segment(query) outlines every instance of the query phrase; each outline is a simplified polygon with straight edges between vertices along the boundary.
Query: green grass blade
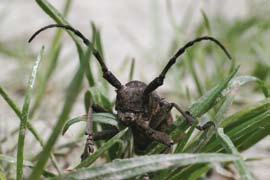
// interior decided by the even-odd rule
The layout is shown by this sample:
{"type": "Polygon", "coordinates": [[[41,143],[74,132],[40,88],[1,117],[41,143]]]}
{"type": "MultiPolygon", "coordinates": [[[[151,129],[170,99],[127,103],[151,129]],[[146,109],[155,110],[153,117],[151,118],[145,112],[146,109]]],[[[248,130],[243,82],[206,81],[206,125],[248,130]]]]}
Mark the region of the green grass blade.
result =
{"type": "Polygon", "coordinates": [[[22,44],[17,41],[20,41],[16,38],[12,39],[14,40],[2,42],[1,41],[0,39],[0,54],[5,56],[13,58],[18,60],[22,60],[26,61],[30,59],[29,58],[33,57],[33,54],[27,50],[25,46],[21,45],[22,44]],[[15,42],[19,44],[17,44],[9,47],[7,44],[13,44],[15,42]]]}
{"type": "MultiPolygon", "coordinates": [[[[0,155],[0,162],[5,162],[9,164],[14,164],[16,165],[17,163],[17,159],[13,157],[1,154],[0,155]]],[[[53,173],[49,171],[44,170],[46,171],[43,172],[43,176],[46,177],[55,177],[57,176],[53,173]]],[[[23,166],[26,167],[33,168],[33,166],[32,162],[25,160],[23,162],[23,166]]],[[[0,180],[2,180],[1,177],[0,180]]]]}
{"type": "MultiPolygon", "coordinates": [[[[88,46],[88,48],[85,54],[85,69],[86,67],[85,72],[85,74],[88,81],[89,86],[91,87],[95,85],[95,81],[93,75],[93,74],[90,67],[90,63],[89,61],[91,60],[91,56],[93,51],[93,47],[92,46],[88,46]]],[[[93,37],[94,40],[95,38],[96,37],[93,37]]],[[[95,34],[93,35],[95,36],[95,34]]],[[[92,41],[94,42],[96,41],[92,41]]]]}
{"type": "Polygon", "coordinates": [[[15,102],[10,98],[4,89],[0,86],[0,94],[2,97],[7,103],[19,118],[21,118],[21,113],[15,102]]]}
{"type": "MultiPolygon", "coordinates": [[[[22,121],[22,115],[21,111],[20,111],[15,103],[8,95],[0,85],[0,94],[5,100],[21,121],[22,121]]],[[[27,121],[27,127],[32,134],[35,138],[40,144],[43,148],[44,144],[44,143],[41,137],[36,129],[27,121]]],[[[60,172],[60,171],[58,167],[56,162],[54,161],[53,154],[51,158],[51,159],[54,166],[58,172],[59,174],[60,172]]],[[[16,131],[17,133],[17,130],[16,131]]]]}
{"type": "Polygon", "coordinates": [[[123,135],[127,132],[128,128],[126,128],[120,132],[105,143],[96,151],[86,159],[80,163],[80,164],[76,166],[76,170],[77,169],[84,167],[88,167],[89,166],[94,162],[104,153],[114,145],[117,143],[121,142],[121,139],[123,135]]]}
{"type": "MultiPolygon", "coordinates": [[[[49,54],[50,54],[49,58],[45,61],[49,63],[47,70],[46,68],[45,76],[40,80],[41,82],[37,88],[36,97],[33,104],[30,114],[30,116],[31,118],[34,114],[40,103],[43,98],[48,82],[56,68],[56,66],[58,62],[59,56],[61,49],[61,47],[60,40],[62,36],[62,30],[60,29],[59,28],[55,34],[49,49],[49,54]]],[[[64,6],[63,12],[63,16],[66,17],[70,9],[72,0],[67,0],[64,6]]]]}
{"type": "MultiPolygon", "coordinates": [[[[203,94],[203,88],[201,84],[201,82],[198,76],[198,74],[194,66],[194,62],[191,60],[187,61],[186,62],[191,72],[192,77],[195,82],[196,87],[199,95],[202,96],[203,94]]],[[[191,53],[187,53],[189,59],[193,59],[193,56],[192,58],[193,54],[191,53]]]]}
{"type": "Polygon", "coordinates": [[[230,80],[234,77],[237,72],[239,68],[239,65],[237,68],[232,71],[226,79],[225,79],[218,85],[211,90],[209,91],[197,101],[193,104],[191,105],[190,110],[191,114],[195,117],[199,117],[206,112],[214,105],[216,104],[217,100],[221,95],[221,93],[227,86],[230,80]]]}
{"type": "Polygon", "coordinates": [[[148,173],[162,170],[167,168],[185,166],[190,164],[201,163],[216,162],[231,161],[239,159],[239,157],[234,155],[220,154],[212,153],[214,154],[167,154],[146,156],[142,156],[129,159],[116,160],[111,163],[107,163],[107,164],[96,167],[81,169],[56,178],[59,180],[63,179],[67,180],[68,179],[75,179],[79,180],[86,179],[90,180],[95,179],[105,180],[111,179],[118,180],[123,179],[130,178],[148,173]]]}
{"type": "Polygon", "coordinates": [[[0,169],[0,180],[6,180],[6,177],[4,173],[3,172],[2,173],[0,169]]]}
{"type": "Polygon", "coordinates": [[[229,86],[224,90],[223,94],[227,94],[231,92],[232,90],[238,86],[241,86],[248,83],[252,82],[256,82],[259,87],[262,91],[264,93],[265,97],[269,97],[270,96],[269,91],[265,83],[261,80],[256,77],[252,76],[244,75],[246,76],[239,76],[233,79],[232,80],[229,84],[229,86]]]}
{"type": "Polygon", "coordinates": [[[29,114],[29,109],[32,92],[32,90],[34,86],[34,84],[38,69],[44,51],[44,47],[43,46],[33,67],[32,71],[28,84],[25,96],[22,112],[21,117],[20,127],[18,140],[17,159],[17,168],[16,179],[19,180],[23,179],[23,168],[24,150],[24,146],[25,136],[27,125],[28,118],[29,114]]]}
{"type": "MultiPolygon", "coordinates": [[[[36,0],[37,4],[42,8],[44,12],[48,14],[56,23],[60,24],[64,24],[69,25],[69,24],[64,18],[59,11],[52,6],[47,0],[36,0]]],[[[76,36],[72,33],[68,31],[67,33],[68,33],[78,46],[80,46],[81,49],[81,43],[76,36]]]]}
{"type": "MultiPolygon", "coordinates": [[[[13,157],[2,154],[0,154],[0,162],[4,161],[5,162],[12,164],[17,164],[17,159],[13,157]]],[[[32,162],[25,160],[23,162],[23,166],[26,167],[33,167],[33,166],[32,162]]]]}
{"type": "Polygon", "coordinates": [[[68,88],[64,105],[62,111],[54,128],[50,136],[48,141],[44,147],[42,152],[37,163],[33,169],[32,173],[29,178],[29,180],[33,180],[40,179],[40,177],[45,166],[51,154],[51,151],[57,139],[61,133],[63,127],[65,123],[68,118],[76,99],[81,89],[85,67],[84,68],[84,63],[82,62],[83,58],[83,52],[81,52],[78,46],[78,50],[80,58],[80,66],[78,70],[74,76],[68,88]]]}
{"type": "MultiPolygon", "coordinates": [[[[217,131],[217,137],[222,144],[224,148],[226,151],[235,155],[237,155],[241,157],[240,154],[229,137],[225,134],[224,133],[223,128],[218,128],[217,131]]],[[[247,167],[243,159],[242,158],[238,159],[240,160],[234,161],[236,168],[237,168],[242,180],[253,180],[252,176],[247,167]]]]}
{"type": "Polygon", "coordinates": [[[229,128],[234,129],[232,128],[240,125],[248,121],[248,119],[252,119],[255,118],[261,114],[262,114],[269,111],[270,107],[270,99],[268,98],[265,99],[255,104],[247,106],[240,111],[228,117],[221,123],[221,127],[225,127],[229,129],[229,128]]]}
{"type": "Polygon", "coordinates": [[[183,152],[183,150],[184,148],[191,136],[193,131],[194,131],[195,127],[195,125],[193,125],[189,130],[188,132],[180,142],[177,146],[174,153],[179,153],[183,152]]]}
{"type": "Polygon", "coordinates": [[[62,135],[64,135],[69,128],[74,124],[82,121],[85,122],[87,121],[87,115],[81,115],[83,116],[79,116],[66,121],[65,125],[64,126],[62,131],[62,135]]]}
{"type": "MultiPolygon", "coordinates": [[[[116,118],[113,114],[107,113],[94,113],[93,116],[93,122],[101,123],[103,124],[107,124],[118,127],[119,126],[118,122],[116,118]]],[[[64,126],[62,131],[62,135],[64,135],[69,128],[74,124],[80,122],[85,122],[87,121],[87,117],[86,115],[82,115],[71,119],[66,122],[64,126]]]]}
{"type": "MultiPolygon", "coordinates": [[[[181,140],[180,138],[180,143],[178,143],[175,149],[174,154],[181,153],[182,153],[184,148],[187,144],[187,143],[191,136],[195,128],[195,125],[193,125],[188,131],[186,134],[184,133],[183,132],[184,136],[181,140]]],[[[171,168],[170,169],[164,170],[157,176],[157,179],[167,179],[165,178],[170,177],[170,172],[171,172],[175,171],[171,168]]]]}
{"type": "Polygon", "coordinates": [[[95,45],[100,54],[103,59],[104,59],[104,52],[103,48],[102,43],[101,35],[99,30],[97,30],[96,33],[97,33],[95,45]]]}
{"type": "Polygon", "coordinates": [[[89,95],[92,99],[94,104],[97,104],[105,108],[106,110],[111,111],[112,111],[113,104],[111,103],[109,99],[105,96],[100,88],[96,86],[89,88],[88,93],[89,91],[89,95]]]}
{"type": "Polygon", "coordinates": [[[210,25],[208,17],[203,9],[202,11],[201,9],[201,15],[202,13],[204,25],[206,29],[210,35],[212,34],[212,30],[210,25]]]}
{"type": "Polygon", "coordinates": [[[114,114],[108,113],[94,113],[93,116],[93,121],[98,123],[107,124],[114,126],[119,127],[119,123],[116,116],[114,114]]]}
{"type": "Polygon", "coordinates": [[[130,71],[129,76],[129,81],[132,81],[133,79],[134,72],[135,64],[135,59],[133,58],[131,62],[130,69],[129,73],[130,71]]]}
{"type": "Polygon", "coordinates": [[[182,169],[181,171],[175,174],[170,174],[167,176],[167,180],[196,180],[200,178],[202,174],[207,172],[210,168],[210,165],[206,164],[195,164],[182,169]]]}
{"type": "Polygon", "coordinates": [[[30,113],[30,117],[33,117],[34,114],[38,108],[45,92],[48,82],[56,67],[56,66],[59,56],[61,48],[60,44],[59,46],[55,47],[52,57],[46,59],[49,60],[50,60],[50,64],[44,78],[41,77],[39,80],[41,82],[37,88],[36,97],[33,103],[33,105],[30,113]]]}

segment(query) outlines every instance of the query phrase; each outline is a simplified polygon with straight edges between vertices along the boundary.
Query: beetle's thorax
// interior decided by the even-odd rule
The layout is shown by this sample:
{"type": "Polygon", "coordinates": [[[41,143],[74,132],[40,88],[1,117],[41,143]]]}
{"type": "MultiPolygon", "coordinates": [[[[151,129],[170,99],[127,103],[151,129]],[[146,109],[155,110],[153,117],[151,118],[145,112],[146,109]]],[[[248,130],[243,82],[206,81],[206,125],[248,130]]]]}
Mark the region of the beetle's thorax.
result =
{"type": "Polygon", "coordinates": [[[146,84],[142,82],[138,81],[132,81],[130,82],[129,82],[121,88],[122,89],[117,90],[116,104],[116,109],[118,113],[120,120],[127,124],[129,124],[139,118],[142,118],[145,112],[145,108],[147,108],[144,103],[143,100],[143,92],[146,86],[146,84]]]}

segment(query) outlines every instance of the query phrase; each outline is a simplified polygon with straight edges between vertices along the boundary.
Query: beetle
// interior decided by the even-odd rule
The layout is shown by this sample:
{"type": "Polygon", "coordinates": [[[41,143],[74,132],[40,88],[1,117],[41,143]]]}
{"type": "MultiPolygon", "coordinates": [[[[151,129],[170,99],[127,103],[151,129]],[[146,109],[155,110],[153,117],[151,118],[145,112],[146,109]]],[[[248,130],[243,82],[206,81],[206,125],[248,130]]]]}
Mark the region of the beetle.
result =
{"type": "MultiPolygon", "coordinates": [[[[230,60],[231,56],[224,46],[215,38],[208,36],[202,36],[190,41],[178,50],[170,59],[159,75],[148,84],[140,81],[131,81],[123,85],[111,71],[107,67],[100,53],[96,50],[91,42],[79,31],[68,25],[56,24],[51,24],[40,29],[33,34],[29,40],[30,43],[40,32],[50,28],[63,28],[74,33],[76,35],[83,40],[84,44],[92,48],[95,57],[100,65],[105,80],[116,89],[116,102],[115,109],[117,113],[116,115],[123,124],[130,127],[134,136],[135,152],[140,152],[146,149],[149,144],[154,141],[161,143],[170,148],[174,144],[173,140],[164,132],[173,124],[173,119],[171,113],[172,108],[175,108],[187,121],[190,126],[194,123],[194,119],[188,111],[183,110],[180,106],[175,103],[167,101],[159,96],[155,90],[162,86],[167,73],[171,67],[175,64],[177,59],[189,48],[193,46],[194,44],[205,40],[212,41],[222,49],[230,60]]],[[[92,118],[93,112],[105,112],[105,109],[96,104],[91,104],[88,113],[88,120],[86,130],[87,138],[83,154],[81,156],[82,161],[87,158],[90,154],[94,152],[94,141],[111,138],[120,131],[117,129],[112,129],[99,132],[93,133],[92,122],[92,118]]],[[[197,129],[204,130],[215,124],[211,121],[209,121],[202,126],[196,126],[197,129]]]]}

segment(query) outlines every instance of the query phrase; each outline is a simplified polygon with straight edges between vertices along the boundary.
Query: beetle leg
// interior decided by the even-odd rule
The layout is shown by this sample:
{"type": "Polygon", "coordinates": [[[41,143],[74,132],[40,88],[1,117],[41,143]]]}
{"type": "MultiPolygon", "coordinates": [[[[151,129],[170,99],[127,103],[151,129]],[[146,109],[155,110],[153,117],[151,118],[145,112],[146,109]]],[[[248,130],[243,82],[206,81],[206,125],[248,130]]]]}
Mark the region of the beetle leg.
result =
{"type": "Polygon", "coordinates": [[[81,161],[85,160],[89,155],[89,154],[94,152],[94,141],[103,140],[109,139],[115,135],[119,132],[119,130],[115,128],[116,129],[109,130],[105,130],[98,132],[92,134],[94,135],[88,135],[86,142],[85,148],[83,154],[81,156],[81,161]]]}
{"type": "Polygon", "coordinates": [[[152,129],[153,128],[147,127],[149,128],[145,129],[145,134],[150,138],[165,145],[170,148],[171,148],[174,143],[173,141],[166,133],[152,129]]]}
{"type": "Polygon", "coordinates": [[[205,130],[211,127],[212,125],[212,127],[216,127],[216,124],[212,121],[208,121],[208,123],[207,121],[204,125],[195,127],[199,130],[205,130]]]}
{"type": "Polygon", "coordinates": [[[87,116],[88,116],[88,120],[87,122],[85,135],[87,135],[84,151],[81,156],[81,161],[82,161],[88,157],[89,155],[90,154],[94,152],[94,141],[105,139],[108,139],[112,137],[120,131],[116,129],[117,128],[110,130],[106,130],[99,132],[93,133],[93,112],[111,112],[101,106],[97,104],[92,104],[94,103],[90,102],[90,108],[89,108],[87,116]]]}
{"type": "Polygon", "coordinates": [[[154,130],[153,128],[149,127],[149,126],[148,122],[141,120],[136,120],[136,126],[144,132],[146,136],[147,136],[151,139],[161,143],[169,147],[170,149],[174,143],[172,139],[165,133],[160,131],[154,130]]]}
{"type": "MultiPolygon", "coordinates": [[[[185,111],[176,104],[175,103],[171,103],[171,106],[176,108],[186,119],[189,125],[192,126],[194,122],[195,121],[193,117],[190,113],[189,111],[185,111]]],[[[195,127],[199,130],[203,130],[207,129],[212,126],[215,127],[215,123],[212,121],[208,121],[207,123],[202,126],[199,125],[195,127]]]]}
{"type": "Polygon", "coordinates": [[[159,109],[151,119],[154,119],[150,121],[150,127],[157,130],[164,131],[170,127],[172,125],[173,121],[172,117],[170,113],[172,107],[171,103],[167,102],[166,100],[162,99],[159,103],[159,109]]]}
{"type": "Polygon", "coordinates": [[[93,104],[91,100],[90,104],[90,108],[88,110],[87,117],[87,121],[85,135],[87,135],[87,137],[85,145],[84,150],[81,156],[81,161],[82,161],[88,157],[89,155],[90,154],[94,152],[94,141],[97,139],[106,139],[106,137],[112,132],[108,133],[102,133],[94,134],[93,131],[93,112],[109,112],[109,111],[102,107],[96,104],[93,104]]]}
{"type": "Polygon", "coordinates": [[[93,140],[95,141],[102,140],[106,140],[111,138],[119,132],[119,130],[115,128],[114,129],[99,131],[101,132],[97,132],[93,134],[93,140]]]}
{"type": "Polygon", "coordinates": [[[94,152],[94,148],[93,145],[94,147],[93,134],[93,114],[92,101],[90,101],[90,107],[88,111],[87,118],[86,130],[85,135],[87,135],[87,137],[85,145],[84,151],[81,156],[81,161],[82,161],[88,157],[90,153],[93,153],[94,152]]]}
{"type": "Polygon", "coordinates": [[[119,130],[115,128],[116,129],[109,130],[105,130],[91,134],[92,135],[88,135],[86,142],[84,151],[81,156],[81,161],[85,160],[89,155],[90,154],[94,152],[94,141],[102,140],[106,140],[109,139],[115,135],[119,132],[119,130]]]}
{"type": "Polygon", "coordinates": [[[93,136],[92,134],[88,134],[87,140],[86,141],[84,150],[82,154],[81,155],[81,161],[85,160],[89,155],[90,154],[94,152],[94,145],[93,136]]]}

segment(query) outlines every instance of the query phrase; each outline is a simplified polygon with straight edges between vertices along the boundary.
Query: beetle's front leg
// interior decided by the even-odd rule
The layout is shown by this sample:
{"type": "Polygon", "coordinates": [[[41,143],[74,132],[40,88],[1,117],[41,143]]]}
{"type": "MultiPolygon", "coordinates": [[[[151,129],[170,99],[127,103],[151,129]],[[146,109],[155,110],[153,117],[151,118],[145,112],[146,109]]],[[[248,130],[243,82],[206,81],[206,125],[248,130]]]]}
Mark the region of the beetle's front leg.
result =
{"type": "Polygon", "coordinates": [[[165,133],[160,131],[155,130],[150,127],[149,126],[149,122],[142,120],[136,120],[136,124],[139,129],[143,132],[144,132],[146,136],[147,136],[151,139],[163,144],[171,148],[174,143],[172,139],[165,133]]]}
{"type": "Polygon", "coordinates": [[[94,148],[93,133],[93,113],[92,102],[91,100],[90,105],[87,116],[87,121],[85,135],[87,135],[87,137],[85,145],[84,151],[81,156],[81,161],[82,161],[88,157],[90,153],[93,153],[94,152],[94,148]]]}
{"type": "MultiPolygon", "coordinates": [[[[175,103],[171,103],[171,106],[176,108],[185,118],[190,126],[192,126],[193,125],[195,121],[193,117],[190,113],[191,112],[185,111],[176,104],[175,103]]],[[[215,127],[215,123],[212,121],[208,121],[207,123],[201,126],[200,127],[199,125],[195,127],[199,130],[205,130],[212,126],[215,127]]]]}
{"type": "Polygon", "coordinates": [[[102,139],[106,139],[111,137],[118,133],[118,130],[116,129],[110,130],[106,130],[101,132],[93,133],[93,112],[109,112],[109,111],[102,107],[96,104],[92,104],[92,102],[90,102],[90,107],[88,111],[87,118],[87,122],[85,135],[87,135],[84,151],[81,156],[81,161],[82,161],[88,157],[89,155],[90,154],[94,152],[94,141],[102,139]]]}

